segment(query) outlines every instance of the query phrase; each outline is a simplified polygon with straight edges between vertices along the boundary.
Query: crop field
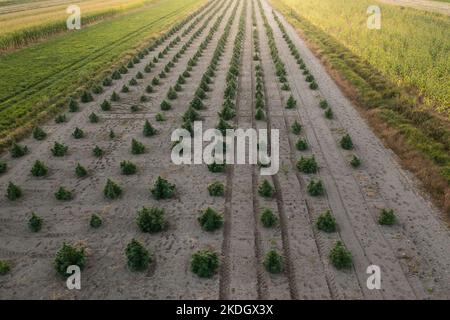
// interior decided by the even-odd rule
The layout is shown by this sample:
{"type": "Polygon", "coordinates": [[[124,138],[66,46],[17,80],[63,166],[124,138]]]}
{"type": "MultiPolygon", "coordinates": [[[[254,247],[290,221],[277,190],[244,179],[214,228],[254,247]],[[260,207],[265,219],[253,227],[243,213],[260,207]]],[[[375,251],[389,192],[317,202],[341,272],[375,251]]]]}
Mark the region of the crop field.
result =
{"type": "MultiPolygon", "coordinates": [[[[450,299],[450,233],[445,221],[445,209],[434,204],[418,179],[402,167],[400,158],[387,147],[334,77],[329,68],[310,46],[312,32],[299,32],[303,20],[288,9],[294,0],[162,0],[149,3],[150,9],[142,9],[0,56],[0,137],[5,150],[0,156],[0,299],[305,299],[343,300],[348,299],[450,299]],[[176,164],[173,150],[190,159],[191,145],[185,148],[188,137],[193,137],[193,159],[198,149],[206,150],[209,141],[196,139],[198,125],[222,133],[232,129],[257,133],[256,139],[268,132],[269,140],[256,144],[250,135],[241,145],[270,152],[270,162],[234,164],[241,154],[229,141],[217,143],[233,156],[224,162],[176,164]],[[66,285],[70,265],[81,268],[81,288],[70,291],[66,285]],[[373,266],[381,271],[381,288],[369,288],[367,279],[373,266]],[[279,163],[278,169],[269,176],[262,173],[279,163]],[[182,127],[183,142],[172,138],[182,127]]],[[[423,87],[437,102],[446,100],[445,77],[427,78],[440,85],[423,87]]],[[[431,61],[420,61],[423,73],[434,67],[431,61]]],[[[448,76],[441,50],[435,54],[443,65],[442,73],[448,76]]],[[[396,83],[406,81],[402,63],[396,83]]],[[[315,17],[306,0],[303,13],[315,17]]],[[[411,80],[426,76],[420,72],[410,72],[411,80]]],[[[401,111],[385,106],[385,110],[402,117],[401,111]]],[[[440,140],[436,150],[449,157],[440,140]]],[[[329,7],[318,7],[326,17],[329,7]]],[[[435,41],[446,41],[435,31],[435,41]]],[[[12,1],[25,6],[34,2],[12,1]]],[[[252,158],[248,149],[243,158],[252,158]]]]}

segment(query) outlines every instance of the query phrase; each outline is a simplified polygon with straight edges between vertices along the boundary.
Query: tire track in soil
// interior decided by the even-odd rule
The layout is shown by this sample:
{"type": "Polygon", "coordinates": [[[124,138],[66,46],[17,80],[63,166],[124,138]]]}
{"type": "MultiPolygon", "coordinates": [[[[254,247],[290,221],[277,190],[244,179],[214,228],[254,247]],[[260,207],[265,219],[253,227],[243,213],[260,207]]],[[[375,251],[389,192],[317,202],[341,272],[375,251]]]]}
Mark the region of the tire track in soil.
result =
{"type": "MultiPolygon", "coordinates": [[[[364,200],[361,191],[352,174],[348,173],[349,169],[342,157],[340,150],[336,147],[337,141],[333,138],[329,138],[326,131],[321,130],[321,136],[317,132],[318,123],[324,119],[316,120],[315,126],[307,106],[318,105],[317,97],[307,87],[302,79],[291,77],[294,81],[293,94],[298,97],[305,109],[297,110],[299,117],[302,110],[306,121],[306,129],[315,142],[312,147],[318,149],[318,155],[326,165],[324,171],[329,170],[328,176],[323,177],[330,182],[326,184],[330,193],[330,197],[334,197],[330,204],[335,207],[333,211],[339,219],[347,219],[346,223],[340,223],[342,238],[348,238],[345,242],[353,254],[357,253],[354,265],[362,289],[366,297],[373,297],[379,295],[385,298],[417,298],[412,286],[386,240],[381,233],[374,220],[369,215],[368,205],[364,200]],[[377,264],[382,268],[384,284],[381,291],[368,290],[365,285],[365,268],[371,264],[377,264]],[[344,225],[352,227],[351,231],[344,229],[344,225]],[[358,217],[354,217],[355,211],[359,211],[358,217]],[[361,219],[367,219],[365,224],[361,219]],[[361,227],[366,230],[361,231],[361,227]],[[346,213],[344,218],[342,214],[346,213]]],[[[288,75],[295,67],[287,48],[287,44],[280,39],[282,48],[281,53],[287,62],[288,70],[288,75]]],[[[274,27],[275,33],[280,34],[279,29],[270,12],[270,6],[266,5],[267,10],[271,23],[274,27]]]]}
{"type": "MultiPolygon", "coordinates": [[[[230,295],[230,284],[231,280],[230,275],[231,272],[230,265],[231,237],[230,239],[231,227],[233,191],[234,165],[226,165],[226,179],[225,202],[222,249],[222,262],[220,268],[219,291],[219,300],[228,300],[230,295]]],[[[241,82],[240,84],[240,76],[236,92],[236,114],[239,114],[240,94],[241,82]]],[[[242,5],[240,17],[242,17],[246,8],[247,0],[242,0],[242,5]]],[[[241,66],[242,64],[242,52],[241,54],[241,66]]],[[[234,121],[235,126],[238,121],[234,121]]]]}

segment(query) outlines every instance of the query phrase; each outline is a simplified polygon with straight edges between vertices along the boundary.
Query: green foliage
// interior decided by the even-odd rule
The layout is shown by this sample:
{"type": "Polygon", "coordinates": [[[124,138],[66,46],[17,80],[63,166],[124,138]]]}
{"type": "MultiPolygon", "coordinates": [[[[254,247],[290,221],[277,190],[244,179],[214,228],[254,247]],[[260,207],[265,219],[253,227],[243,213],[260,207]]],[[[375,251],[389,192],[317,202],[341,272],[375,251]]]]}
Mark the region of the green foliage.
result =
{"type": "Polygon", "coordinates": [[[99,118],[95,113],[91,113],[89,116],[89,122],[92,123],[97,123],[99,122],[99,118]]]}
{"type": "Polygon", "coordinates": [[[158,112],[155,116],[155,120],[159,122],[162,122],[166,120],[163,114],[159,113],[158,112]]]}
{"type": "Polygon", "coordinates": [[[160,105],[161,110],[166,111],[171,109],[172,105],[168,102],[165,100],[163,100],[160,105]]]}
{"type": "Polygon", "coordinates": [[[83,91],[82,95],[81,96],[81,102],[86,103],[93,101],[93,98],[90,92],[86,91],[83,91]]]}
{"type": "Polygon", "coordinates": [[[395,224],[396,220],[396,217],[394,211],[391,209],[382,209],[379,216],[378,221],[379,224],[382,225],[387,225],[389,226],[395,224]]]}
{"type": "Polygon", "coordinates": [[[286,108],[288,109],[292,109],[296,107],[297,105],[297,101],[292,97],[294,96],[290,95],[287,101],[287,103],[286,108]]]}
{"type": "Polygon", "coordinates": [[[196,110],[199,110],[204,109],[204,105],[202,101],[199,97],[195,96],[192,101],[191,100],[190,106],[196,110]]]}
{"type": "Polygon", "coordinates": [[[92,152],[93,156],[98,157],[102,157],[104,154],[104,150],[99,147],[100,146],[95,146],[92,152]]]}
{"type": "Polygon", "coordinates": [[[312,81],[309,86],[309,87],[311,90],[315,90],[318,89],[318,84],[314,81],[312,81]]]}
{"type": "Polygon", "coordinates": [[[101,105],[101,110],[106,111],[110,111],[111,109],[111,105],[109,101],[105,100],[104,100],[101,105]]]}
{"type": "Polygon", "coordinates": [[[88,174],[86,169],[78,163],[75,169],[75,173],[78,178],[86,177],[87,175],[88,174]]]}
{"type": "Polygon", "coordinates": [[[168,199],[173,197],[175,189],[175,185],[171,184],[166,180],[162,178],[159,176],[155,182],[153,189],[151,189],[151,192],[154,198],[158,200],[163,199],[168,199]]]}
{"type": "Polygon", "coordinates": [[[122,193],[122,190],[120,186],[110,179],[108,179],[103,191],[104,196],[108,199],[113,200],[114,200],[120,197],[122,193]]]}
{"type": "Polygon", "coordinates": [[[302,156],[298,161],[296,166],[299,171],[307,174],[316,173],[318,170],[318,166],[314,156],[307,158],[309,157],[304,157],[302,156]]]}
{"type": "Polygon", "coordinates": [[[76,127],[73,133],[72,132],[72,136],[76,139],[80,139],[84,137],[85,135],[83,130],[77,127],[76,127]]]}
{"type": "Polygon", "coordinates": [[[154,77],[152,80],[151,84],[154,86],[156,86],[160,84],[160,81],[158,77],[154,77]]]}
{"type": "Polygon", "coordinates": [[[202,211],[200,216],[198,217],[198,221],[203,230],[208,231],[214,231],[222,227],[223,223],[223,217],[213,209],[209,207],[208,208],[202,211]]]}
{"type": "Polygon", "coordinates": [[[225,192],[225,189],[224,184],[218,181],[216,181],[214,182],[208,186],[208,191],[211,196],[223,196],[225,192]]]}
{"type": "Polygon", "coordinates": [[[139,106],[134,104],[134,106],[133,104],[130,108],[131,112],[136,112],[140,110],[139,106]]]}
{"type": "Polygon", "coordinates": [[[2,276],[7,274],[8,272],[9,274],[10,269],[10,265],[7,261],[1,260],[0,261],[0,275],[2,276]]]}
{"type": "Polygon", "coordinates": [[[60,124],[58,123],[63,123],[67,121],[66,115],[65,114],[61,114],[55,117],[55,123],[60,124]]]}
{"type": "Polygon", "coordinates": [[[357,155],[353,155],[352,160],[350,162],[351,166],[355,168],[358,168],[361,164],[362,163],[361,159],[356,156],[357,155]]]}
{"type": "Polygon", "coordinates": [[[155,135],[157,132],[157,130],[150,124],[148,120],[147,119],[144,125],[143,132],[144,136],[149,137],[155,135]]]}
{"type": "Polygon", "coordinates": [[[193,254],[191,260],[191,264],[190,268],[193,273],[202,278],[211,278],[216,272],[219,266],[219,259],[218,254],[210,250],[200,250],[193,254]]]}
{"type": "Polygon", "coordinates": [[[154,90],[152,86],[151,85],[147,85],[146,90],[145,88],[146,93],[150,93],[149,94],[154,92],[154,90]]]}
{"type": "Polygon", "coordinates": [[[5,173],[7,169],[7,165],[6,162],[4,162],[0,160],[0,174],[1,174],[5,173]]]}
{"type": "Polygon", "coordinates": [[[27,154],[29,151],[27,146],[22,146],[14,142],[10,150],[11,157],[15,158],[19,158],[27,154]]]}
{"type": "Polygon", "coordinates": [[[351,268],[352,264],[352,256],[350,252],[346,249],[342,242],[338,241],[332,249],[329,255],[330,260],[333,265],[336,269],[346,269],[351,268]]]}
{"type": "Polygon", "coordinates": [[[28,222],[28,226],[31,232],[38,232],[41,230],[43,223],[43,219],[38,216],[34,213],[32,213],[32,215],[28,222]]]}
{"type": "Polygon", "coordinates": [[[261,108],[257,108],[255,115],[255,119],[258,120],[263,120],[265,119],[265,115],[263,110],[261,108]]]}
{"type": "Polygon", "coordinates": [[[120,100],[120,98],[119,94],[115,91],[113,91],[113,92],[110,99],[111,101],[116,102],[120,100]]]}
{"type": "Polygon", "coordinates": [[[261,221],[262,225],[266,228],[270,228],[275,226],[276,225],[278,221],[277,217],[273,214],[272,210],[266,208],[266,209],[263,210],[261,216],[261,221]]]}
{"type": "Polygon", "coordinates": [[[219,122],[216,127],[216,129],[220,131],[224,137],[226,134],[226,130],[229,129],[233,129],[233,127],[223,119],[221,118],[220,117],[219,122]]]}
{"type": "Polygon", "coordinates": [[[283,270],[283,259],[281,255],[275,250],[272,249],[267,253],[263,263],[266,270],[271,273],[273,274],[277,274],[282,272],[283,270]]]}
{"type": "Polygon", "coordinates": [[[332,110],[331,108],[327,108],[324,113],[325,117],[328,119],[333,119],[334,115],[332,110]]]}
{"type": "Polygon", "coordinates": [[[136,173],[137,171],[137,166],[133,163],[129,161],[122,161],[120,164],[120,166],[122,174],[127,175],[131,175],[136,173]]]}
{"type": "Polygon", "coordinates": [[[167,229],[168,224],[165,218],[165,213],[163,209],[153,207],[151,208],[144,207],[138,211],[137,224],[139,228],[142,232],[149,233],[154,233],[162,231],[167,229]]]}
{"type": "Polygon", "coordinates": [[[266,198],[270,198],[274,196],[275,191],[273,187],[267,179],[264,179],[263,181],[258,188],[258,192],[261,196],[266,198]]]}
{"type": "Polygon", "coordinates": [[[86,263],[86,255],[84,247],[79,248],[63,243],[62,247],[57,253],[54,261],[54,265],[55,269],[62,277],[67,278],[70,274],[67,273],[67,268],[72,265],[76,265],[82,270],[86,263]]]}
{"type": "Polygon", "coordinates": [[[323,195],[325,191],[322,183],[321,180],[315,181],[316,180],[311,180],[307,187],[308,194],[312,196],[319,196],[323,195]]]}
{"type": "Polygon", "coordinates": [[[111,129],[109,133],[109,137],[111,140],[115,138],[116,137],[115,132],[111,129]]]}
{"type": "Polygon", "coordinates": [[[99,94],[103,92],[103,90],[102,86],[96,85],[95,84],[92,88],[92,92],[95,94],[99,94]]]}
{"type": "Polygon", "coordinates": [[[167,97],[169,100],[173,100],[177,99],[178,96],[176,92],[173,88],[174,87],[170,87],[168,93],[167,92],[167,97]]]}
{"type": "Polygon", "coordinates": [[[224,172],[226,167],[226,165],[225,163],[221,164],[214,162],[211,164],[207,165],[209,171],[215,173],[224,172]]]}
{"type": "Polygon", "coordinates": [[[129,85],[132,86],[136,86],[138,84],[136,79],[132,78],[129,82],[129,85]]]}
{"type": "Polygon", "coordinates": [[[354,149],[353,148],[354,146],[351,138],[348,133],[345,135],[344,135],[340,141],[340,145],[343,149],[348,150],[354,149]]]}
{"type": "Polygon", "coordinates": [[[56,199],[62,201],[69,201],[73,199],[73,195],[72,191],[66,189],[65,187],[61,186],[55,194],[54,194],[56,199]]]}
{"type": "Polygon", "coordinates": [[[308,145],[306,141],[307,140],[301,139],[299,139],[296,144],[296,149],[300,151],[303,151],[308,149],[308,145]]]}
{"type": "MultiPolygon", "coordinates": [[[[127,85],[123,85],[121,89],[121,92],[124,93],[128,93],[130,91],[128,86],[127,85]]],[[[110,99],[113,101],[117,101],[118,100],[113,100],[113,98],[110,99]]]]}
{"type": "Polygon", "coordinates": [[[68,151],[68,146],[65,145],[57,142],[56,143],[55,141],[54,146],[51,150],[53,156],[57,157],[61,157],[66,155],[68,151]]]}
{"type": "Polygon", "coordinates": [[[325,100],[321,100],[319,106],[323,109],[327,109],[329,105],[327,101],[325,100]]]}
{"type": "Polygon", "coordinates": [[[9,200],[14,201],[22,197],[23,192],[22,191],[20,188],[11,182],[9,182],[7,189],[7,191],[6,196],[9,200]]]}
{"type": "Polygon", "coordinates": [[[319,230],[330,233],[336,231],[336,221],[334,217],[332,215],[330,210],[327,210],[327,211],[319,216],[316,222],[316,225],[319,230]]]}
{"type": "Polygon", "coordinates": [[[33,138],[39,141],[43,140],[47,137],[47,133],[41,128],[39,127],[35,127],[33,130],[33,138]]]}
{"type": "Polygon", "coordinates": [[[142,143],[134,139],[132,139],[131,148],[131,153],[135,155],[139,155],[145,153],[146,148],[145,147],[142,143]]]}
{"type": "Polygon", "coordinates": [[[301,124],[297,122],[297,120],[292,124],[291,129],[294,134],[299,135],[301,132],[302,128],[301,124]]]}
{"type": "Polygon", "coordinates": [[[91,227],[96,229],[100,227],[102,224],[102,219],[99,215],[95,214],[92,214],[90,220],[90,225],[91,227]]]}
{"type": "Polygon", "coordinates": [[[148,250],[144,247],[141,243],[134,239],[127,245],[125,252],[128,267],[133,271],[145,271],[149,265],[152,261],[152,257],[148,250]]]}
{"type": "Polygon", "coordinates": [[[42,161],[36,160],[31,170],[31,174],[35,177],[42,177],[48,174],[48,169],[42,161]]]}
{"type": "Polygon", "coordinates": [[[68,107],[69,105],[69,111],[73,113],[74,112],[80,111],[79,110],[79,106],[77,101],[72,98],[69,101],[68,107]]]}

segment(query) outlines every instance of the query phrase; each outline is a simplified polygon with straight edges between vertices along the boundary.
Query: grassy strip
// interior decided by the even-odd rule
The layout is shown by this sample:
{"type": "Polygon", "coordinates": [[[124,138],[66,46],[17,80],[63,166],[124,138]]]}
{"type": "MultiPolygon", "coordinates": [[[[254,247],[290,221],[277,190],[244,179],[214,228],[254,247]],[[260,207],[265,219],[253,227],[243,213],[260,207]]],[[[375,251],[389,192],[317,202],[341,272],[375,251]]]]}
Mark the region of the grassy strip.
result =
{"type": "Polygon", "coordinates": [[[165,0],[141,12],[135,13],[104,22],[87,29],[65,35],[49,41],[0,58],[0,76],[5,84],[0,90],[0,147],[9,144],[11,140],[24,135],[37,123],[55,114],[63,107],[69,96],[76,95],[80,92],[82,87],[87,88],[100,79],[121,61],[125,60],[141,46],[157,36],[205,2],[200,0],[165,0]]]}
{"type": "Polygon", "coordinates": [[[332,74],[345,91],[358,105],[363,107],[364,114],[369,117],[369,121],[376,131],[400,157],[403,164],[417,175],[439,205],[450,214],[450,157],[448,151],[450,147],[450,135],[447,122],[430,112],[422,110],[410,93],[392,83],[366,62],[351,52],[331,36],[301,17],[289,7],[279,1],[272,1],[273,5],[285,16],[292,25],[299,29],[307,40],[309,45],[328,67],[333,70],[332,74]]]}

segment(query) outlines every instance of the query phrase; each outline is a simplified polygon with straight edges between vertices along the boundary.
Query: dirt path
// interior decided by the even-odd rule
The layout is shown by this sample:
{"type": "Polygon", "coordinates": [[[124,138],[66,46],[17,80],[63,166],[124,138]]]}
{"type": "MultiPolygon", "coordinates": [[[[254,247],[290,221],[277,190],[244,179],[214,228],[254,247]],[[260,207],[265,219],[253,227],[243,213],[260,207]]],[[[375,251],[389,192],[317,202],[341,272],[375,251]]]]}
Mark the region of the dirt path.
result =
{"type": "Polygon", "coordinates": [[[450,4],[448,3],[436,1],[418,0],[378,0],[379,2],[405,7],[409,7],[417,9],[422,10],[438,13],[446,15],[450,15],[450,4]]]}
{"type": "Polygon", "coordinates": [[[262,12],[257,0],[214,1],[184,26],[137,63],[90,103],[82,104],[80,112],[68,114],[68,123],[42,126],[49,136],[41,143],[29,137],[20,143],[29,146],[31,153],[16,160],[6,153],[0,158],[8,163],[8,171],[0,176],[0,186],[3,194],[9,181],[22,187],[25,196],[14,203],[0,196],[0,259],[11,262],[11,273],[0,277],[0,298],[68,299],[72,298],[95,299],[390,299],[450,298],[450,236],[435,210],[419,192],[413,179],[399,167],[394,157],[374,135],[319,62],[281,15],[277,15],[319,86],[319,90],[311,90],[289,49],[269,4],[262,0],[262,12]],[[280,171],[273,177],[260,176],[259,165],[230,165],[224,173],[211,173],[205,164],[177,166],[171,162],[171,133],[183,124],[182,118],[213,58],[220,41],[226,41],[204,102],[205,108],[198,111],[202,118],[204,130],[216,127],[224,99],[225,85],[240,26],[243,31],[236,99],[236,116],[228,122],[238,128],[276,129],[280,130],[280,171]],[[88,249],[88,262],[82,277],[82,291],[69,291],[52,267],[55,254],[64,241],[84,243],[88,249]],[[209,247],[221,255],[220,270],[210,279],[200,279],[189,270],[192,252],[209,247]],[[139,239],[153,254],[155,261],[146,273],[132,273],[126,266],[124,251],[131,238],[139,239]],[[137,211],[144,206],[164,208],[169,224],[168,230],[154,234],[141,233],[136,224],[137,211]],[[341,240],[353,255],[354,267],[344,272],[334,268],[329,261],[329,252],[336,242],[341,240]],[[210,233],[202,230],[197,220],[200,211],[209,207],[224,215],[224,228],[210,233]],[[176,199],[157,201],[152,198],[149,190],[159,175],[176,185],[176,199]],[[282,90],[269,47],[268,29],[273,31],[276,47],[286,68],[290,91],[282,90]],[[266,120],[255,120],[256,69],[258,65],[262,67],[266,120]],[[263,266],[265,255],[271,248],[283,255],[284,271],[275,275],[268,273],[263,266]],[[325,210],[331,210],[338,223],[338,232],[327,234],[316,229],[315,221],[325,210]],[[160,105],[183,72],[188,70],[190,74],[175,100],[170,100],[171,110],[161,111],[160,105]],[[366,268],[372,264],[380,265],[382,273],[382,290],[368,290],[366,268]],[[298,157],[313,155],[319,164],[319,173],[306,175],[296,169],[298,157]],[[108,177],[117,182],[125,192],[119,200],[107,201],[101,193],[108,177]],[[399,221],[394,227],[383,227],[376,222],[380,208],[394,208],[399,221]],[[43,231],[31,234],[26,225],[32,211],[44,218],[43,231]],[[53,194],[61,184],[75,191],[75,199],[68,202],[58,202],[53,194]],[[31,177],[30,170],[36,160],[43,160],[51,172],[44,178],[31,177]],[[326,191],[323,197],[309,196],[307,188],[312,179],[323,181],[326,191]],[[262,227],[261,213],[267,207],[279,219],[274,228],[262,227]],[[69,145],[69,154],[62,158],[54,158],[49,151],[55,141],[69,145]],[[210,197],[207,188],[214,180],[225,184],[225,197],[210,197]],[[137,165],[139,174],[128,176],[120,174],[120,163],[128,159],[137,165]],[[275,187],[274,198],[262,198],[257,187],[266,179],[275,187]],[[120,94],[120,101],[112,103],[112,111],[101,111],[100,105],[114,90],[120,94]],[[129,146],[133,138],[143,142],[148,151],[142,155],[131,155],[129,146]],[[174,63],[149,94],[145,89],[178,53],[174,63]],[[349,133],[355,145],[355,150],[346,151],[338,146],[343,133],[349,133]],[[97,231],[88,226],[91,213],[100,213],[105,224],[97,231]],[[334,113],[334,120],[326,119],[318,103],[326,98],[334,113]],[[154,137],[144,137],[142,129],[146,119],[159,131],[154,137]],[[87,178],[77,179],[73,171],[78,162],[90,170],[87,178]],[[351,167],[348,162],[355,152],[364,162],[357,170],[351,167]],[[87,137],[77,140],[71,136],[76,127],[83,129],[87,137]],[[304,127],[300,135],[292,134],[291,127],[296,120],[304,127]],[[95,158],[91,151],[97,144],[106,152],[103,157],[95,158]],[[297,139],[305,139],[310,147],[300,152],[296,147],[297,139]],[[290,94],[297,100],[297,109],[285,109],[290,94]],[[150,71],[144,68],[166,48],[168,52],[160,57],[150,71]],[[89,123],[88,117],[93,111],[100,116],[100,123],[89,123]],[[128,85],[139,70],[143,75],[136,85],[128,85]],[[167,121],[155,122],[156,113],[163,113],[167,121]],[[188,67],[194,56],[198,57],[196,64],[188,67]],[[125,83],[131,92],[120,92],[125,83]],[[109,139],[109,130],[114,130],[115,138],[109,139]],[[132,105],[138,105],[138,111],[130,111],[132,105]],[[259,50],[259,60],[252,59],[259,50]]]}

